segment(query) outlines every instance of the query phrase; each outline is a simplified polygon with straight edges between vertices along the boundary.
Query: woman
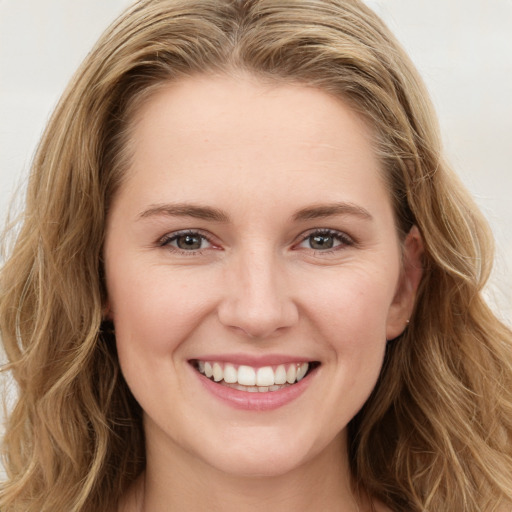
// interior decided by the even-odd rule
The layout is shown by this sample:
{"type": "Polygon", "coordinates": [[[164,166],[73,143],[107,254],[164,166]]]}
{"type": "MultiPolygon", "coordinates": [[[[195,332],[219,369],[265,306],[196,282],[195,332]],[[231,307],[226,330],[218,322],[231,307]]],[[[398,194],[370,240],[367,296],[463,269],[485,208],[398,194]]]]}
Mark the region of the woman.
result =
{"type": "Polygon", "coordinates": [[[11,371],[19,387],[19,398],[9,418],[4,443],[7,477],[0,500],[1,511],[65,511],[254,510],[258,509],[344,511],[509,510],[512,493],[512,364],[510,331],[496,319],[480,296],[492,262],[491,236],[484,220],[441,156],[434,115],[414,68],[381,21],[360,2],[339,0],[279,1],[148,0],[135,4],[101,39],[75,77],[50,122],[34,161],[23,224],[2,274],[1,331],[11,371]]]}

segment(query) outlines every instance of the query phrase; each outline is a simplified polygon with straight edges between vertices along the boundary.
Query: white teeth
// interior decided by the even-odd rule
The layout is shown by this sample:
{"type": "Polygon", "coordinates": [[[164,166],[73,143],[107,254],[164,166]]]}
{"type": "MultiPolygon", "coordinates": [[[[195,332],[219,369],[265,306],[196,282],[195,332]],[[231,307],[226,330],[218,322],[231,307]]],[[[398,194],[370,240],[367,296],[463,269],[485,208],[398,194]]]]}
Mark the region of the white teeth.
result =
{"type": "Polygon", "coordinates": [[[307,363],[302,363],[297,370],[297,377],[296,375],[297,382],[303,379],[309,368],[309,364],[307,363]]]}
{"type": "Polygon", "coordinates": [[[274,384],[279,385],[284,384],[287,382],[286,375],[286,370],[284,366],[285,365],[279,365],[276,370],[275,372],[274,379],[274,384]]]}
{"type": "Polygon", "coordinates": [[[216,382],[220,382],[233,388],[251,392],[261,392],[276,391],[286,386],[298,382],[304,378],[308,371],[309,367],[309,363],[305,362],[300,364],[279,365],[274,369],[270,366],[261,367],[257,369],[246,365],[242,365],[237,368],[232,364],[228,363],[223,364],[218,362],[197,361],[197,367],[198,371],[216,382]]]}
{"type": "Polygon", "coordinates": [[[247,386],[255,386],[256,382],[256,372],[252,367],[241,365],[238,369],[238,383],[247,386]]]}
{"type": "Polygon", "coordinates": [[[227,383],[236,383],[238,379],[238,373],[234,366],[230,364],[226,364],[224,368],[224,381],[227,383]]]}
{"type": "Polygon", "coordinates": [[[266,366],[258,369],[256,375],[256,385],[261,386],[270,386],[275,384],[274,379],[274,372],[270,366],[266,366]]]}
{"type": "Polygon", "coordinates": [[[214,363],[213,368],[213,375],[214,381],[219,382],[219,381],[223,380],[223,372],[222,368],[219,363],[214,363]]]}
{"type": "Polygon", "coordinates": [[[291,364],[287,371],[286,375],[286,379],[289,384],[293,384],[296,380],[296,366],[291,364]]]}

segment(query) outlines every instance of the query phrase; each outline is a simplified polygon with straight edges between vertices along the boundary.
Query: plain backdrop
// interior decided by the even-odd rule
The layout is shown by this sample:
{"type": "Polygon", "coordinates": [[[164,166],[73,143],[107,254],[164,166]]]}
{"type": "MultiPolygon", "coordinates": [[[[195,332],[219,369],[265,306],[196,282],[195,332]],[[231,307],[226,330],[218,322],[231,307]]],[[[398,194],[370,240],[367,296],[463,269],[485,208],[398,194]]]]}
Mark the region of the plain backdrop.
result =
{"type": "MultiPolygon", "coordinates": [[[[512,0],[367,0],[368,4],[382,16],[408,51],[426,82],[437,108],[448,157],[477,200],[492,225],[497,241],[496,268],[487,294],[503,318],[512,325],[512,0]]],[[[5,217],[10,199],[16,187],[22,194],[33,152],[49,114],[72,74],[104,29],[131,2],[127,0],[0,0],[0,223],[5,217]]]]}

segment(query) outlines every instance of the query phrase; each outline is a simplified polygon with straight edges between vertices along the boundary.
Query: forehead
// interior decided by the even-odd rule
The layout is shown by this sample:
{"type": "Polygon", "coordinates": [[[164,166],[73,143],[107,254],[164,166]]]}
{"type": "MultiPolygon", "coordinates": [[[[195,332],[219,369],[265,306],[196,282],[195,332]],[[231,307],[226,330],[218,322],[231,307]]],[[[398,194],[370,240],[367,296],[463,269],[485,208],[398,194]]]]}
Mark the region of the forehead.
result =
{"type": "Polygon", "coordinates": [[[241,196],[245,192],[264,201],[293,191],[298,200],[320,201],[329,193],[332,201],[344,200],[344,192],[365,198],[370,203],[375,190],[382,196],[384,186],[381,167],[373,149],[371,130],[363,119],[339,99],[313,87],[278,83],[268,84],[251,77],[238,78],[201,76],[182,80],[162,87],[143,104],[133,122],[130,141],[132,157],[126,185],[141,198],[147,193],[146,201],[156,201],[170,191],[176,200],[189,200],[191,195],[204,201],[216,197],[234,200],[233,189],[241,196]]]}
{"type": "Polygon", "coordinates": [[[205,143],[226,145],[238,141],[243,149],[252,147],[263,138],[279,134],[279,142],[286,145],[304,143],[309,145],[320,144],[341,150],[351,146],[356,139],[364,139],[368,147],[368,156],[373,159],[371,127],[342,100],[320,89],[310,86],[277,82],[264,82],[250,75],[240,77],[199,75],[162,85],[144,101],[133,121],[137,141],[148,144],[153,137],[155,128],[176,141],[186,141],[188,146],[194,138],[201,137],[205,143]]]}

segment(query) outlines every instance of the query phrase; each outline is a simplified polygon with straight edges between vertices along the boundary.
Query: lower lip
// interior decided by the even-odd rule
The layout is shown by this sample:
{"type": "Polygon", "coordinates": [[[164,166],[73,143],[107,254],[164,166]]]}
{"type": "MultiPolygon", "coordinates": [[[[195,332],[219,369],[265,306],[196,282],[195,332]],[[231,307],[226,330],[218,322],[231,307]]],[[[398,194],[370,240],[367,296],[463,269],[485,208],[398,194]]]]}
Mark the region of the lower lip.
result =
{"type": "Polygon", "coordinates": [[[237,409],[256,411],[265,411],[277,409],[291,402],[304,393],[316,371],[312,372],[299,382],[276,391],[260,392],[248,392],[235,389],[216,383],[198,372],[194,370],[201,383],[206,389],[210,393],[220,400],[237,409]]]}

